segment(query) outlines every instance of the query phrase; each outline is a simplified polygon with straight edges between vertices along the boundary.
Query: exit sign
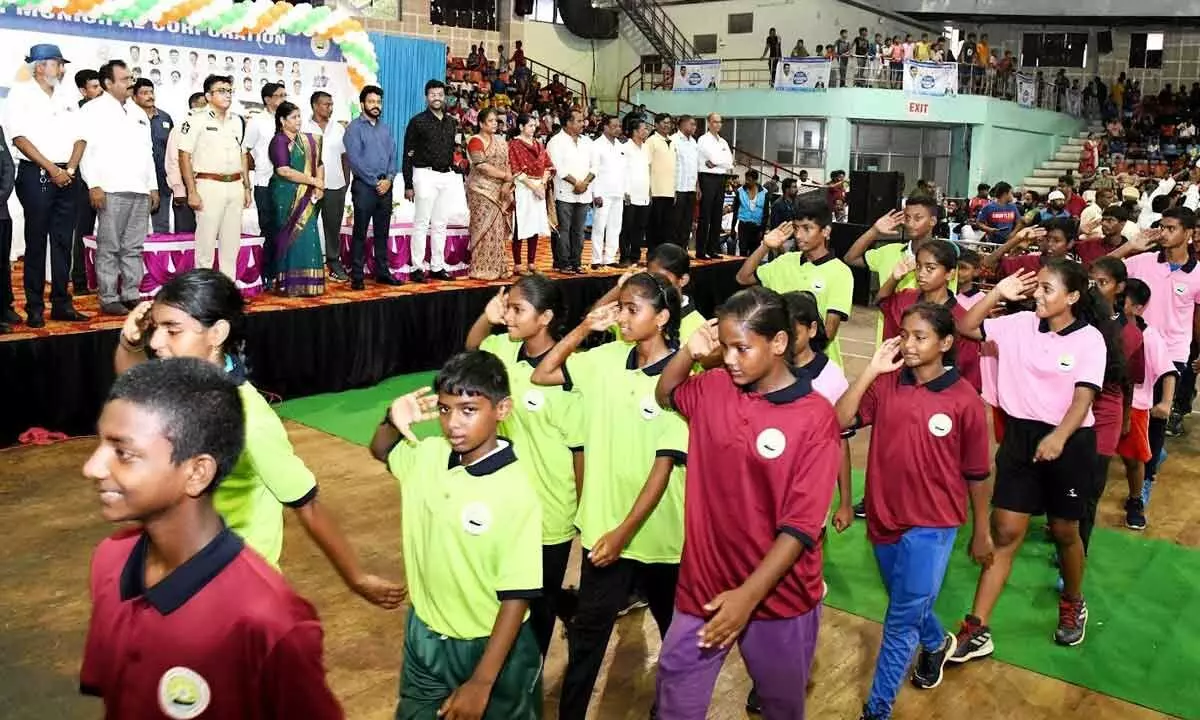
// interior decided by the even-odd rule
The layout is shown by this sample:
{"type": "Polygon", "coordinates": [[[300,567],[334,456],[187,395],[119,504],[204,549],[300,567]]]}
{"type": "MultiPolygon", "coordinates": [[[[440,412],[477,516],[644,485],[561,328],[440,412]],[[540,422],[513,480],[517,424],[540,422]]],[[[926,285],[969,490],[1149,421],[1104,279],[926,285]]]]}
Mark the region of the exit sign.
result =
{"type": "Polygon", "coordinates": [[[930,105],[926,102],[906,101],[908,114],[914,116],[928,116],[930,112],[930,105]]]}

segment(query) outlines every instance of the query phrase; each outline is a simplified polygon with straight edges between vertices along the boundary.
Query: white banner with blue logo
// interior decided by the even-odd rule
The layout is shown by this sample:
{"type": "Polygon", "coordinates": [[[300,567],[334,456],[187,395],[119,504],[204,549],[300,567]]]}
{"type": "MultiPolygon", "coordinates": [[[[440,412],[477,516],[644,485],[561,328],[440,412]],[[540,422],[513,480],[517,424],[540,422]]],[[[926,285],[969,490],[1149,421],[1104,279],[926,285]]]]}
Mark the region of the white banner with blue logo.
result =
{"type": "Polygon", "coordinates": [[[714,90],[718,89],[721,60],[682,60],[674,67],[673,82],[673,90],[687,92],[714,90]]]}
{"type": "Polygon", "coordinates": [[[774,90],[805,92],[827,90],[832,62],[824,58],[783,58],[777,63],[774,84],[774,90]]]}
{"type": "Polygon", "coordinates": [[[1017,73],[1017,101],[1020,106],[1028,108],[1034,108],[1037,104],[1036,80],[1034,76],[1023,73],[1017,73]]]}
{"type": "Polygon", "coordinates": [[[903,87],[905,94],[913,96],[953,96],[957,94],[958,88],[958,78],[957,65],[952,63],[937,63],[906,60],[904,64],[903,87]]]}

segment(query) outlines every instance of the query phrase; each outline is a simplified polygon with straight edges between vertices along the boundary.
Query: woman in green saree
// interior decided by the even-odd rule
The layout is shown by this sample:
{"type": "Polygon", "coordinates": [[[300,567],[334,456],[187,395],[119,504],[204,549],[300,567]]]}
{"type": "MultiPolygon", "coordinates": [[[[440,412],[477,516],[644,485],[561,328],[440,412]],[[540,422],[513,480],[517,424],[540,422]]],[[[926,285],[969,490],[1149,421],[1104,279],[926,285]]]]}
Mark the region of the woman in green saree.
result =
{"type": "Polygon", "coordinates": [[[301,123],[299,107],[285,100],[276,111],[276,133],[269,147],[269,156],[275,170],[270,180],[270,189],[279,229],[275,243],[278,293],[294,296],[311,296],[323,294],[325,281],[324,254],[317,227],[317,209],[324,192],[324,169],[321,163],[321,138],[299,131],[301,123]]]}

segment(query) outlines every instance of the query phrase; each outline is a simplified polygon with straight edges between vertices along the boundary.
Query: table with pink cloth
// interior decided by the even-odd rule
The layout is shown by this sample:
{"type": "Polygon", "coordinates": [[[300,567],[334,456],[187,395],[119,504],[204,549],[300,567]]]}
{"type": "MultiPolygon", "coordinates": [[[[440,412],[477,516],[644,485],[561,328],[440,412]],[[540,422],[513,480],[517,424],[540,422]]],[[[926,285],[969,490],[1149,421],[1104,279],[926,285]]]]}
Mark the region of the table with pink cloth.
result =
{"type": "MultiPolygon", "coordinates": [[[[144,273],[139,290],[142,299],[152,299],[167,281],[180,274],[195,267],[195,255],[194,234],[152,234],[147,236],[143,250],[144,273]]],[[[238,255],[236,283],[243,297],[251,297],[259,294],[263,291],[260,272],[264,241],[262,237],[243,235],[238,255]]],[[[95,270],[96,244],[95,236],[85,236],[83,240],[86,278],[89,288],[95,290],[98,284],[95,270]]],[[[214,253],[213,268],[219,269],[219,262],[214,253]]]]}
{"type": "MultiPolygon", "coordinates": [[[[397,281],[406,282],[410,273],[416,269],[412,266],[410,243],[413,224],[404,222],[391,224],[387,243],[389,274],[397,281]]],[[[454,278],[467,276],[470,253],[468,249],[470,237],[468,227],[450,226],[447,230],[445,249],[445,268],[454,278]]],[[[351,269],[351,253],[350,249],[353,231],[352,226],[343,226],[340,235],[340,257],[344,268],[351,269]]],[[[375,276],[374,240],[373,229],[369,225],[364,245],[366,258],[364,274],[368,278],[375,276]]],[[[425,257],[426,264],[430,260],[431,245],[427,243],[425,257]]]]}

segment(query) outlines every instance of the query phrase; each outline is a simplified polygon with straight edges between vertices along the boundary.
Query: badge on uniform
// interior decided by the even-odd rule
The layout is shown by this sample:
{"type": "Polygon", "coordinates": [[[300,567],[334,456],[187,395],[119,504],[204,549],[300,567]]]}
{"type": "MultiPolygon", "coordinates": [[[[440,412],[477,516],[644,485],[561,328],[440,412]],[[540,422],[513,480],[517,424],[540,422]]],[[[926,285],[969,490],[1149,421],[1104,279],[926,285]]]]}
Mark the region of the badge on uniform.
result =
{"type": "Polygon", "coordinates": [[[162,127],[165,129],[169,129],[171,124],[167,121],[162,121],[162,127]]]}
{"type": "Polygon", "coordinates": [[[181,134],[187,134],[190,129],[190,123],[186,121],[181,125],[181,134]]]}

